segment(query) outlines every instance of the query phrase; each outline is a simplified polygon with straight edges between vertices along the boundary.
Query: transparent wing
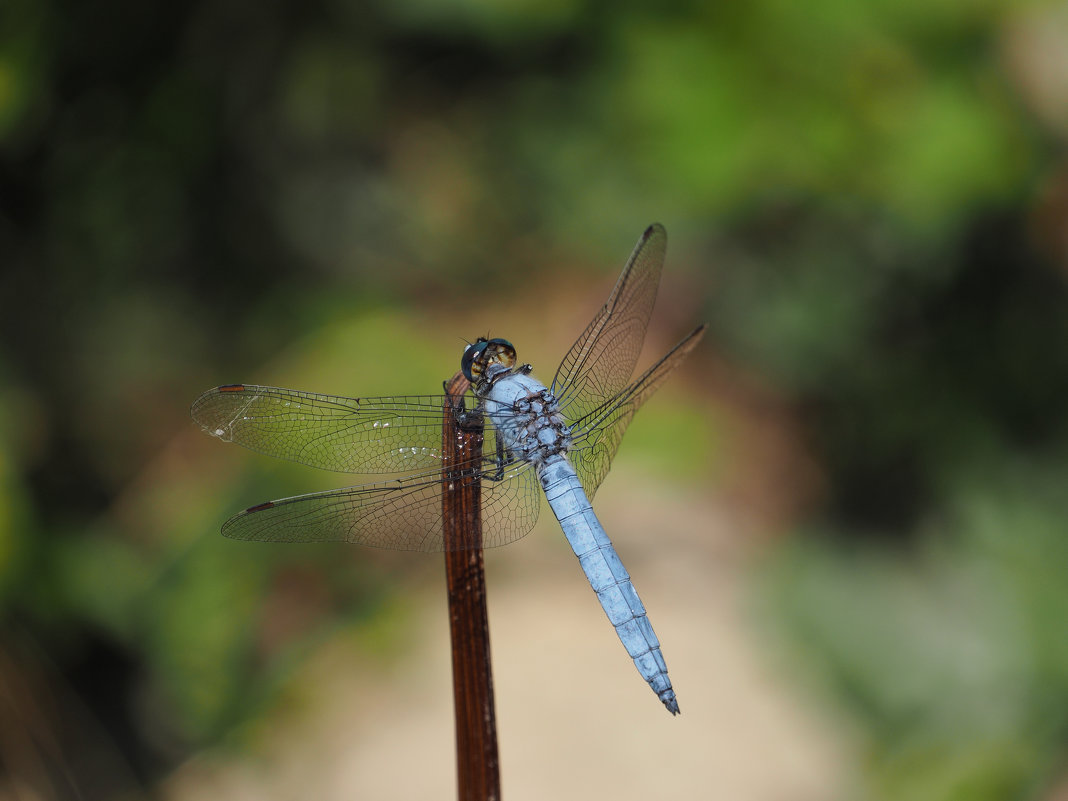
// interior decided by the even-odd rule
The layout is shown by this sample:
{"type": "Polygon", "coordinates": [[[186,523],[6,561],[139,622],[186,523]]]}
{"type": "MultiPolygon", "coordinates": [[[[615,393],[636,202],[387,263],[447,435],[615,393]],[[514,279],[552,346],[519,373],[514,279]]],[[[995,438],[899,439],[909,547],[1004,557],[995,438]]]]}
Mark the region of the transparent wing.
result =
{"type": "Polygon", "coordinates": [[[705,328],[704,324],[693,331],[631,385],[618,395],[571,424],[573,443],[567,457],[574,467],[587,495],[592,498],[608,471],[626,429],[635,413],[669,375],[686,357],[702,338],[705,328]]]}
{"type": "Polygon", "coordinates": [[[660,224],[653,224],[643,233],[606,303],[565,356],[553,380],[552,390],[568,420],[579,420],[617,396],[629,383],[642,347],[650,315],[654,305],[666,250],[666,232],[660,224]]]}
{"type": "MultiPolygon", "coordinates": [[[[209,434],[261,453],[331,471],[354,473],[398,473],[441,468],[443,395],[352,398],[316,394],[274,387],[239,384],[219,387],[205,392],[191,404],[191,417],[209,434]]],[[[492,425],[486,424],[484,452],[493,455],[496,441],[492,425]]]]}
{"type": "MultiPolygon", "coordinates": [[[[229,519],[222,527],[222,534],[234,539],[273,542],[310,542],[341,541],[377,548],[431,552],[444,551],[442,520],[442,478],[439,472],[426,472],[398,481],[381,482],[282,499],[255,506],[229,519]]],[[[540,508],[540,489],[534,469],[526,462],[509,467],[500,479],[476,476],[458,480],[482,481],[483,547],[501,546],[521,538],[534,527],[540,508]]]]}

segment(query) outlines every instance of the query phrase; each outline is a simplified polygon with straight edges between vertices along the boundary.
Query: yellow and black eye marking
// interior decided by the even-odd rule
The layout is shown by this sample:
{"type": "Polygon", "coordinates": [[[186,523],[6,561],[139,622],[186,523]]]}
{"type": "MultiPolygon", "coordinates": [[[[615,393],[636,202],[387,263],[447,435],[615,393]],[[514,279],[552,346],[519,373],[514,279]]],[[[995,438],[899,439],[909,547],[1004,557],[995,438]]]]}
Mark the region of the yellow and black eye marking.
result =
{"type": "Polygon", "coordinates": [[[491,364],[500,364],[509,369],[515,366],[517,359],[516,351],[513,345],[506,340],[500,338],[488,339],[480,337],[475,343],[468,345],[464,352],[461,363],[461,368],[464,375],[472,384],[476,384],[491,364]]]}

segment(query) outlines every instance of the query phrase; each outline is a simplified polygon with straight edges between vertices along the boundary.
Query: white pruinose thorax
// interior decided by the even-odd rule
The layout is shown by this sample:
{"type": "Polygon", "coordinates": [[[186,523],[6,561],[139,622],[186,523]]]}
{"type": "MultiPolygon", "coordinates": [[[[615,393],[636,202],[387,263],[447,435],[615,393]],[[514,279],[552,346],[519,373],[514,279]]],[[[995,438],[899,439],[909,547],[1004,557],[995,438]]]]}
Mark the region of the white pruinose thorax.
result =
{"type": "Polygon", "coordinates": [[[479,383],[477,394],[484,400],[485,412],[491,419],[507,450],[524,460],[540,466],[552,457],[565,455],[571,444],[570,432],[559,409],[555,398],[545,385],[529,374],[529,368],[510,370],[493,364],[479,383]]]}

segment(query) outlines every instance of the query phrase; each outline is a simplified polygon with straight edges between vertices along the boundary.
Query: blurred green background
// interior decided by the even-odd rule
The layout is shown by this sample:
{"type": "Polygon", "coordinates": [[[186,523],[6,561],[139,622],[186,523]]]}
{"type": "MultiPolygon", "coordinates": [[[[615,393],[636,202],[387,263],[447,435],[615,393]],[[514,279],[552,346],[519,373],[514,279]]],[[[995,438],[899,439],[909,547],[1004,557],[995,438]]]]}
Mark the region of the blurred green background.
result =
{"type": "MultiPolygon", "coordinates": [[[[240,761],[293,695],[291,678],[308,657],[340,639],[385,671],[405,663],[413,625],[412,597],[440,578],[438,561],[327,547],[266,548],[225,541],[216,531],[228,514],[262,499],[343,485],[344,477],[313,474],[214,443],[188,422],[187,405],[206,387],[241,381],[352,395],[434,392],[456,368],[464,337],[507,335],[545,378],[607,292],[639,232],[656,220],[670,231],[668,266],[650,339],[663,350],[702,318],[711,324],[703,347],[635,423],[617,469],[657,481],[622,500],[658,509],[685,492],[729,520],[747,624],[789,688],[848,733],[842,796],[887,799],[1061,798],[1068,784],[1068,312],[1068,12],[1062,2],[903,0],[718,3],[452,0],[141,3],[124,0],[6,0],[0,7],[0,763],[2,797],[107,799],[158,792],[190,758],[240,761]]],[[[693,682],[719,682],[716,664],[690,666],[693,682]]],[[[625,703],[655,705],[633,676],[625,703]]]]}

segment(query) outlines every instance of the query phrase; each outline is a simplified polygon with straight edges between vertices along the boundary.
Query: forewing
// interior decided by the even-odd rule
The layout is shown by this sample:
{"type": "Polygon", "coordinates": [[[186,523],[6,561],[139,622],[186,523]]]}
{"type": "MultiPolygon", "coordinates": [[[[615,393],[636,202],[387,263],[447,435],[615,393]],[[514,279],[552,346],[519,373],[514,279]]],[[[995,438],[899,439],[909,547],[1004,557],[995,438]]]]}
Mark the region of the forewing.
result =
{"type": "Polygon", "coordinates": [[[608,471],[627,427],[635,413],[669,375],[686,357],[702,338],[705,328],[703,324],[693,331],[629,387],[613,399],[571,424],[573,444],[567,455],[575,469],[588,497],[593,497],[608,471]]]}
{"type": "MultiPolygon", "coordinates": [[[[229,519],[222,527],[222,534],[234,539],[274,542],[315,542],[338,541],[385,549],[435,552],[444,550],[442,523],[442,479],[440,473],[427,472],[399,481],[381,482],[282,499],[255,506],[229,519]]],[[[540,507],[540,489],[535,472],[528,463],[512,464],[499,480],[484,475],[457,480],[482,481],[483,547],[504,545],[523,537],[535,525],[540,507]]]]}
{"type": "Polygon", "coordinates": [[[629,383],[641,351],[650,315],[655,301],[666,250],[666,232],[660,224],[654,224],[643,233],[605,305],[594,318],[564,358],[553,380],[552,390],[569,420],[581,419],[620,393],[629,383]]]}
{"type": "MultiPolygon", "coordinates": [[[[229,385],[206,391],[191,406],[191,416],[209,434],[267,455],[333,471],[352,473],[395,473],[428,470],[441,465],[443,395],[352,398],[325,395],[257,385],[229,385]]],[[[487,426],[487,447],[493,448],[492,426],[487,426]]]]}

